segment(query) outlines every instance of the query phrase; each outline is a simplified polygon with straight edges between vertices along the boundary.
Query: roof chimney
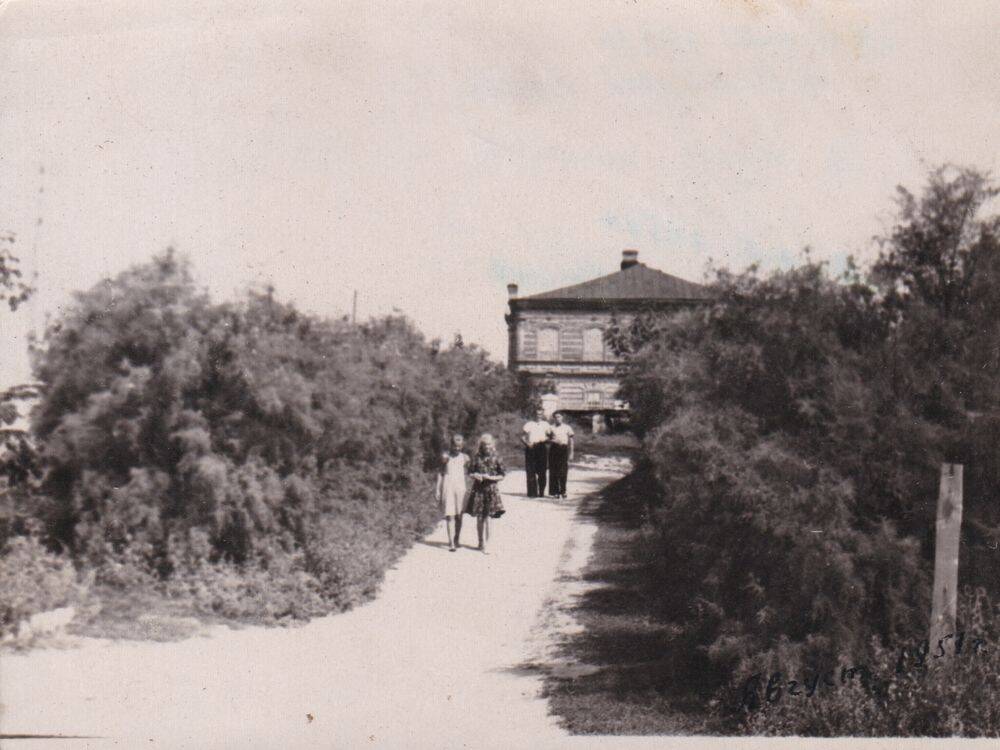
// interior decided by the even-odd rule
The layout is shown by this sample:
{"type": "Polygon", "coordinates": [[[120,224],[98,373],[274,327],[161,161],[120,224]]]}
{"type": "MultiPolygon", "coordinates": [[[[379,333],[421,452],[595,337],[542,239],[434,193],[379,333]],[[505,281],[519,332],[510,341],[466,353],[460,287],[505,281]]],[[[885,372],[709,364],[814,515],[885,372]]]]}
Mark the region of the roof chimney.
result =
{"type": "Polygon", "coordinates": [[[625,270],[638,264],[638,250],[632,249],[626,249],[622,251],[621,270],[625,270]]]}
{"type": "Polygon", "coordinates": [[[518,293],[518,285],[515,283],[509,283],[507,286],[508,297],[512,299],[516,297],[518,293]]]}

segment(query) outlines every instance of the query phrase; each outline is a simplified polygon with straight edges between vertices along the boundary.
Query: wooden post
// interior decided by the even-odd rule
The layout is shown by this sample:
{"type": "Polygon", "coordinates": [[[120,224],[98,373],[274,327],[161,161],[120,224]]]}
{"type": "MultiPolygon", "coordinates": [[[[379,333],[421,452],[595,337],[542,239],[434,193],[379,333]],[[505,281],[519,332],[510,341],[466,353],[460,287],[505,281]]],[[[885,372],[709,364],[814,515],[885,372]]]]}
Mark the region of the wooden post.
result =
{"type": "Polygon", "coordinates": [[[960,533],[963,499],[963,464],[942,464],[937,512],[935,546],[935,561],[930,634],[930,647],[934,649],[939,638],[955,631],[957,611],[957,597],[960,533]]]}

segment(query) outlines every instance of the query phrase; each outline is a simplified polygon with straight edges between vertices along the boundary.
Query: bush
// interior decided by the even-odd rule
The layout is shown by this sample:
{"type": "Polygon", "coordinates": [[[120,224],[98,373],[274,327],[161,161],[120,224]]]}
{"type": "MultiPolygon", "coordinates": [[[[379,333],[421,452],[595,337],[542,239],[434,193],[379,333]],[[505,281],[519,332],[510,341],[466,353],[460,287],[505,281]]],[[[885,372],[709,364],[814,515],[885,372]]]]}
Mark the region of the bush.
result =
{"type": "Polygon", "coordinates": [[[961,653],[957,653],[954,639],[945,642],[941,648],[914,645],[902,660],[899,649],[884,648],[877,640],[871,644],[866,661],[840,664],[834,672],[834,687],[821,686],[811,697],[772,694],[773,703],[763,696],[756,710],[741,710],[741,729],[752,734],[820,736],[850,735],[855,736],[1000,737],[1000,704],[994,699],[1000,689],[1000,649],[998,645],[997,611],[983,590],[964,596],[961,609],[965,622],[960,628],[965,632],[961,653]],[[869,670],[843,679],[839,669],[864,664],[869,670]]]}
{"type": "Polygon", "coordinates": [[[80,592],[74,567],[64,556],[51,553],[34,537],[20,536],[8,540],[0,554],[0,635],[15,634],[20,624],[34,614],[69,605],[76,601],[80,592]]]}
{"type": "Polygon", "coordinates": [[[317,580],[301,567],[301,560],[283,557],[273,561],[268,568],[256,561],[239,565],[224,562],[215,564],[203,563],[195,568],[179,570],[163,585],[168,597],[190,603],[194,610],[203,614],[226,619],[261,622],[269,624],[298,619],[306,619],[328,613],[332,609],[317,580]]]}
{"type": "Polygon", "coordinates": [[[385,568],[436,519],[431,473],[452,431],[473,435],[508,424],[506,412],[525,398],[523,385],[474,346],[428,342],[402,317],[392,316],[359,325],[305,315],[266,292],[235,303],[214,304],[194,284],[186,263],[169,252],[85,291],[48,329],[32,353],[40,397],[31,417],[34,480],[10,494],[0,511],[0,532],[10,535],[41,526],[50,548],[63,548],[95,575],[97,584],[126,590],[164,585],[173,596],[191,595],[201,609],[224,615],[274,620],[342,609],[372,595],[385,568]]]}
{"type": "Polygon", "coordinates": [[[810,265],[766,279],[722,274],[716,288],[720,303],[662,320],[639,319],[630,333],[641,343],[629,356],[622,391],[634,409],[634,426],[643,439],[644,470],[651,480],[650,516],[660,532],[662,573],[670,582],[662,607],[688,633],[689,647],[703,656],[695,667],[720,685],[752,663],[781,657],[807,662],[861,654],[872,634],[888,640],[905,636],[928,608],[929,583],[919,543],[902,532],[903,524],[916,525],[918,514],[889,514],[898,503],[924,500],[912,490],[933,475],[933,431],[900,405],[878,418],[885,425],[905,414],[910,428],[904,440],[869,423],[879,411],[878,379],[869,376],[859,350],[874,327],[864,294],[829,280],[819,266],[810,265]],[[859,623],[857,612],[874,613],[859,623]]]}
{"type": "MultiPolygon", "coordinates": [[[[718,271],[712,303],[667,315],[642,314],[610,338],[624,360],[622,395],[633,407],[633,427],[643,440],[641,473],[649,488],[649,515],[659,535],[659,571],[666,581],[659,610],[684,632],[685,647],[699,655],[688,668],[720,691],[753,673],[798,673],[814,664],[880,663],[890,644],[916,640],[927,628],[939,469],[944,460],[968,464],[962,549],[963,579],[1000,596],[996,577],[990,574],[1000,522],[995,500],[1000,402],[1000,366],[995,343],[1000,333],[1000,217],[982,217],[980,210],[997,192],[981,174],[938,170],[921,200],[903,190],[899,223],[883,241],[883,252],[867,278],[852,264],[839,280],[808,258],[797,267],[762,277],[754,267],[741,274],[718,271]]],[[[808,720],[772,709],[764,720],[773,731],[838,732],[871,724],[877,731],[937,734],[955,730],[995,732],[995,710],[964,692],[989,671],[983,662],[946,668],[919,685],[900,679],[889,686],[911,703],[897,715],[876,700],[879,721],[851,696],[815,704],[808,720]],[[945,701],[948,691],[967,702],[959,708],[945,701]],[[944,701],[937,714],[927,706],[944,701]]]]}
{"type": "Polygon", "coordinates": [[[694,407],[681,409],[645,440],[657,503],[650,515],[661,536],[659,563],[664,580],[670,580],[661,604],[685,628],[691,649],[704,654],[703,668],[724,681],[732,672],[746,670],[748,660],[767,660],[778,655],[803,661],[834,659],[838,653],[859,654],[871,632],[859,626],[857,613],[869,613],[872,626],[884,638],[900,638],[929,605],[927,576],[920,566],[918,545],[897,535],[889,524],[861,530],[853,522],[854,499],[849,482],[832,470],[810,463],[776,437],[760,441],[754,418],[738,411],[713,412],[694,407]]]}

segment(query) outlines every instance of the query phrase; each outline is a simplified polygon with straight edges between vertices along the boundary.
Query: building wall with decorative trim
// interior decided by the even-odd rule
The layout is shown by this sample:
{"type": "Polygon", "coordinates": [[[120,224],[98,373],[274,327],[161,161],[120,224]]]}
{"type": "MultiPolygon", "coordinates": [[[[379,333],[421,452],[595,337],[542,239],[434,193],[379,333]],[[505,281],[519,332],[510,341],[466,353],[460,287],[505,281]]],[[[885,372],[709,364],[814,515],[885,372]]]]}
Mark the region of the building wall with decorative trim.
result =
{"type": "Polygon", "coordinates": [[[526,373],[537,381],[550,381],[554,386],[558,409],[594,413],[627,410],[627,405],[618,398],[617,369],[620,363],[606,342],[606,332],[614,325],[628,325],[638,312],[648,310],[668,311],[703,303],[713,298],[711,291],[703,286],[646,266],[638,261],[638,250],[627,249],[622,252],[620,270],[591,280],[543,293],[519,297],[517,284],[508,284],[509,312],[506,317],[508,328],[508,366],[517,373],[526,373]]]}
{"type": "Polygon", "coordinates": [[[596,310],[568,311],[540,310],[518,310],[507,316],[509,331],[509,365],[514,371],[530,373],[537,381],[552,381],[558,399],[557,408],[576,411],[621,410],[626,406],[617,398],[618,382],[614,372],[619,361],[606,342],[605,332],[614,324],[626,324],[631,320],[632,314],[596,310]]]}

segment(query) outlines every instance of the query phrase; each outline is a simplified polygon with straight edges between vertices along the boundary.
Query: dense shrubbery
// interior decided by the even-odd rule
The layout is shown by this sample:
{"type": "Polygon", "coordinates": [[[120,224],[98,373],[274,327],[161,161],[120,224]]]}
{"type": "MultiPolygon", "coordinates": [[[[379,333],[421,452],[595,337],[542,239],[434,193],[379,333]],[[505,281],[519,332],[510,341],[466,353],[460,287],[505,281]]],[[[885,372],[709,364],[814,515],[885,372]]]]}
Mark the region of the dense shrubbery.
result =
{"type": "Polygon", "coordinates": [[[96,573],[96,583],[124,587],[165,584],[171,594],[191,598],[200,608],[228,616],[298,617],[350,606],[371,594],[388,564],[437,517],[427,469],[453,429],[471,433],[504,425],[523,388],[474,346],[428,344],[404,318],[390,317],[359,325],[307,316],[265,294],[251,294],[241,303],[214,304],[196,288],[185,264],[170,252],[87,291],[47,331],[33,354],[40,397],[32,415],[33,469],[4,494],[3,533],[23,533],[26,519],[47,532],[46,543],[96,573]]]}
{"type": "Polygon", "coordinates": [[[996,736],[1000,725],[1000,704],[995,700],[1000,687],[1000,631],[997,627],[996,609],[982,590],[963,597],[962,608],[968,629],[959,652],[951,640],[941,650],[928,645],[928,653],[922,653],[922,646],[915,643],[902,659],[899,648],[888,649],[876,640],[868,649],[872,660],[859,670],[858,663],[838,665],[827,681],[819,674],[797,673],[800,682],[795,695],[788,695],[788,672],[773,682],[772,702],[764,695],[769,674],[762,677],[758,708],[746,716],[744,729],[756,734],[819,736],[964,736],[969,737],[996,736]],[[807,693],[819,677],[811,696],[807,693]]]}
{"type": "Polygon", "coordinates": [[[35,613],[76,603],[80,592],[76,572],[72,564],[65,556],[53,554],[33,536],[16,536],[7,540],[0,552],[0,635],[5,635],[16,631],[20,623],[35,613]]]}
{"type": "MultiPolygon", "coordinates": [[[[939,464],[948,459],[967,463],[963,582],[997,589],[987,545],[1000,533],[995,499],[1000,461],[996,419],[1000,381],[1000,219],[979,216],[995,192],[980,174],[940,170],[921,199],[901,192],[899,223],[884,241],[881,257],[867,277],[852,265],[842,279],[830,278],[823,265],[808,260],[797,268],[763,277],[753,269],[742,274],[718,273],[715,303],[665,318],[649,315],[614,333],[613,342],[626,358],[623,395],[631,403],[644,450],[643,470],[652,488],[650,513],[660,538],[664,616],[682,625],[688,647],[700,655],[690,666],[716,687],[735,684],[754,672],[802,673],[812,665],[878,658],[872,646],[916,638],[927,627],[934,523],[939,464]]],[[[804,730],[787,713],[780,731],[804,730]]],[[[1000,724],[989,718],[986,732],[1000,732],[1000,724]]]]}

